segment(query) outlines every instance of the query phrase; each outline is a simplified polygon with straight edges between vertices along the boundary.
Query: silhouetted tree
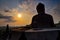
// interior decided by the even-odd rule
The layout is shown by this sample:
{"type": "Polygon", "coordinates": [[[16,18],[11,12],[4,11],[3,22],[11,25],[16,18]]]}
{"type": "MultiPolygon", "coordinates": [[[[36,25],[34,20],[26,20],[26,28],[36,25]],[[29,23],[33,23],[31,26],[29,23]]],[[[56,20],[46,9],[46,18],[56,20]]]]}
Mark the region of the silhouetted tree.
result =
{"type": "Polygon", "coordinates": [[[9,35],[9,25],[7,24],[5,33],[3,35],[3,40],[7,40],[7,39],[9,35]]]}

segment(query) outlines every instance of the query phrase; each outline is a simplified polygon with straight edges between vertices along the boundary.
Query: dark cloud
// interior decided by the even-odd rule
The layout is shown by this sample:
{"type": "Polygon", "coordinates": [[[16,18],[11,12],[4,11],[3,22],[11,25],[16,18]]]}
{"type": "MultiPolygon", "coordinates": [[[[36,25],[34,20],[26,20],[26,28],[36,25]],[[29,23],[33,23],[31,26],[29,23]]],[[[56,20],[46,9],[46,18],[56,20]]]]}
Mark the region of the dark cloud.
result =
{"type": "Polygon", "coordinates": [[[3,16],[1,13],[0,15],[0,19],[6,19],[5,22],[15,22],[15,20],[11,20],[14,18],[11,16],[3,16]]]}
{"type": "Polygon", "coordinates": [[[8,19],[10,20],[6,20],[5,22],[16,22],[16,20],[8,19]]]}
{"type": "Polygon", "coordinates": [[[10,12],[10,10],[4,10],[4,12],[10,12]]]}
{"type": "Polygon", "coordinates": [[[11,19],[13,17],[9,16],[3,16],[1,13],[0,15],[0,19],[11,19]]]}

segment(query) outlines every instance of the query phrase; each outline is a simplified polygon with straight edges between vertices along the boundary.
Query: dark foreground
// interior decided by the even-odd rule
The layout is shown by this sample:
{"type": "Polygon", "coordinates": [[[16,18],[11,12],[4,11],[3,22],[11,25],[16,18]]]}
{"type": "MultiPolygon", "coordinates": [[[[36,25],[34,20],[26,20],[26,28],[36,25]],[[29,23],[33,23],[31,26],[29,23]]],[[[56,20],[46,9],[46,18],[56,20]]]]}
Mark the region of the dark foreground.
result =
{"type": "Polygon", "coordinates": [[[17,29],[9,31],[11,32],[9,34],[8,31],[3,35],[2,36],[1,38],[0,36],[0,40],[59,40],[60,38],[59,37],[59,33],[60,29],[55,29],[54,27],[54,30],[50,29],[51,30],[47,29],[42,30],[44,29],[38,30],[31,30],[33,29],[29,30],[23,31],[25,30],[21,31],[17,30],[17,29]],[[4,35],[5,35],[5,36],[4,37],[4,35]]]}
{"type": "Polygon", "coordinates": [[[11,37],[10,40],[20,40],[21,38],[23,39],[24,37],[22,37],[22,36],[25,36],[26,39],[25,40],[27,39],[27,40],[56,40],[58,36],[58,32],[57,31],[48,31],[48,32],[25,32],[25,35],[24,34],[22,35],[22,32],[13,32],[11,37]],[[22,35],[22,36],[21,35],[22,35]]]}

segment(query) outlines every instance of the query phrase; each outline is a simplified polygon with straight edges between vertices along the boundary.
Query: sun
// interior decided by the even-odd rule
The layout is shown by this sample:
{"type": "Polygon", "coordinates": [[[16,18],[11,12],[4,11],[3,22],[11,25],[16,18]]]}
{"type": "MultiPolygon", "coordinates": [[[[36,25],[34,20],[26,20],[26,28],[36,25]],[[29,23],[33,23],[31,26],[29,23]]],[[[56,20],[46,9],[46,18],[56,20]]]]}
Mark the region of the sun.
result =
{"type": "Polygon", "coordinates": [[[18,14],[18,17],[21,18],[23,16],[20,14],[18,14]]]}

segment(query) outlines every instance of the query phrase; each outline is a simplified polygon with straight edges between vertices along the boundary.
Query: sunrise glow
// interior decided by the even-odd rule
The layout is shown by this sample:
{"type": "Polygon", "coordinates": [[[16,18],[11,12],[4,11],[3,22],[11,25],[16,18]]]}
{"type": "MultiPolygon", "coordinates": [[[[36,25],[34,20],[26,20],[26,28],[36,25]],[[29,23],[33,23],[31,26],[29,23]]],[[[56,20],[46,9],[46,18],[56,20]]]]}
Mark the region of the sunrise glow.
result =
{"type": "Polygon", "coordinates": [[[20,18],[23,16],[20,14],[16,15],[20,18]]]}

